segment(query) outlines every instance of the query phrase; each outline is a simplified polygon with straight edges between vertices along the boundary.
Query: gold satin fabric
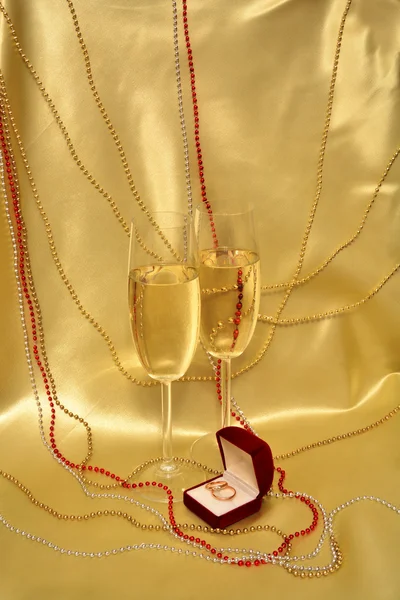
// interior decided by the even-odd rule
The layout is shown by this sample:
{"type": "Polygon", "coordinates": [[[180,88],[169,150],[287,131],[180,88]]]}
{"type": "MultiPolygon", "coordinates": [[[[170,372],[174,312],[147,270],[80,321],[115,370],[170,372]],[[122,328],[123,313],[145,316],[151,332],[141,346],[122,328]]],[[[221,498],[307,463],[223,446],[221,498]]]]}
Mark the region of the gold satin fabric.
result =
{"type": "MultiPolygon", "coordinates": [[[[217,2],[189,0],[189,18],[201,122],[202,144],[209,197],[216,208],[241,198],[256,205],[260,236],[263,284],[290,280],[295,270],[301,240],[315,192],[317,163],[335,46],[344,0],[221,0],[217,2]]],[[[304,582],[275,567],[233,569],[163,552],[133,552],[103,560],[67,558],[0,529],[1,568],[0,595],[3,600],[93,598],[236,598],[278,595],[282,598],[399,600],[400,594],[399,549],[400,518],[380,505],[363,502],[339,514],[335,522],[336,536],[345,556],[342,570],[328,577],[304,582]]],[[[370,302],[346,315],[302,325],[280,327],[262,363],[233,381],[233,394],[255,428],[277,454],[366,425],[381,417],[399,402],[400,280],[396,274],[370,302]]],[[[139,193],[149,209],[186,209],[183,150],[178,114],[172,35],[172,9],[169,2],[125,0],[76,0],[76,9],[99,94],[121,138],[139,193]]],[[[376,185],[400,139],[399,88],[400,3],[390,0],[354,0],[346,23],[325,165],[323,189],[302,273],[308,274],[354,233],[376,185]]],[[[1,64],[14,113],[64,269],[83,304],[108,333],[129,373],[142,377],[130,336],[126,295],[128,238],[107,203],[78,169],[40,91],[15,50],[5,20],[1,16],[1,64]]],[[[78,311],[56,271],[20,156],[16,151],[35,282],[42,309],[49,359],[62,403],[86,419],[94,431],[94,463],[125,475],[143,460],[161,454],[159,388],[140,388],[124,378],[115,366],[104,341],[78,311]]],[[[116,201],[126,221],[137,211],[112,139],[95,104],[67,3],[50,0],[7,0],[5,4],[23,48],[50,94],[84,164],[116,201]]],[[[139,521],[156,524],[147,513],[109,501],[87,500],[74,479],[51,459],[38,434],[37,416],[24,355],[9,234],[3,206],[1,213],[1,343],[0,468],[19,478],[39,500],[62,512],[78,514],[105,508],[129,510],[139,521]]],[[[399,416],[366,434],[307,452],[281,463],[286,468],[288,488],[314,494],[328,510],[352,497],[369,493],[399,505],[399,416]]],[[[361,300],[394,266],[400,257],[399,214],[400,164],[396,163],[382,188],[359,239],[337,257],[321,275],[294,291],[282,316],[288,318],[318,313],[361,300]]],[[[137,530],[117,518],[65,523],[34,507],[14,485],[0,478],[0,512],[15,525],[66,547],[89,551],[143,542],[173,544],[168,534],[137,530]]],[[[187,456],[192,440],[219,427],[219,411],[213,383],[177,383],[173,385],[175,453],[187,456]]],[[[308,525],[309,513],[295,502],[275,500],[237,527],[269,523],[289,532],[308,525]]],[[[86,449],[85,430],[75,420],[57,417],[59,443],[71,460],[81,461],[86,449]]],[[[210,538],[227,546],[272,550],[279,544],[276,535],[256,532],[247,536],[210,538]]],[[[186,59],[181,33],[181,62],[195,199],[199,199],[186,59]]],[[[248,351],[233,363],[234,372],[251,362],[268,335],[270,325],[259,323],[248,351]]],[[[261,313],[274,314],[282,293],[262,293],[261,313]]],[[[208,362],[199,349],[188,374],[211,375],[208,362]]],[[[316,545],[317,533],[295,546],[295,553],[306,553],[316,545]]],[[[177,507],[177,522],[199,522],[181,505],[177,507]]],[[[314,564],[324,564],[328,558],[326,550],[314,564]]]]}

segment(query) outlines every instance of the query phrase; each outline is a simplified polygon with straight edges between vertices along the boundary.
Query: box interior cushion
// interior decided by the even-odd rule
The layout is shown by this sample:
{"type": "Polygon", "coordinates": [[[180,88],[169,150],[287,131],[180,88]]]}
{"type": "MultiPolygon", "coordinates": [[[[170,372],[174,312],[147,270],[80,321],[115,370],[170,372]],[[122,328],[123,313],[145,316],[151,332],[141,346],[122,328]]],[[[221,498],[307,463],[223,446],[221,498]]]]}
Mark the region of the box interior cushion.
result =
{"type": "Polygon", "coordinates": [[[213,480],[212,482],[225,481],[236,490],[236,495],[230,500],[218,500],[212,495],[211,490],[206,488],[207,482],[202,485],[186,491],[186,494],[190,496],[210,511],[217,516],[223,515],[255,499],[258,495],[258,491],[252,488],[227,471],[222,475],[213,480]]]}
{"type": "Polygon", "coordinates": [[[253,500],[259,495],[259,490],[252,457],[249,453],[241,449],[237,446],[221,436],[220,439],[225,461],[226,469],[223,475],[213,480],[212,482],[225,481],[236,490],[236,495],[230,500],[219,500],[212,495],[211,490],[206,488],[207,482],[188,491],[186,493],[218,517],[229,512],[234,509],[244,505],[253,500]]]}

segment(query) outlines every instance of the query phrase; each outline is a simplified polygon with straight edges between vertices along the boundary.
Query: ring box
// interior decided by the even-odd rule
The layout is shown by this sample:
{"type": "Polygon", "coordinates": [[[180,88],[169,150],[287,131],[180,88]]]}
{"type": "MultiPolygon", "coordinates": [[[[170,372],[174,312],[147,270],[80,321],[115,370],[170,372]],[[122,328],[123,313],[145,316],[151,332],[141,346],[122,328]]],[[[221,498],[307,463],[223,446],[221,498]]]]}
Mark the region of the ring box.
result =
{"type": "Polygon", "coordinates": [[[216,435],[224,467],[224,473],[207,481],[203,482],[184,491],[184,505],[213,528],[223,529],[257,512],[261,508],[262,498],[271,487],[274,473],[274,469],[272,453],[268,444],[260,438],[245,430],[238,427],[227,427],[218,431],[216,435]],[[236,490],[235,496],[228,500],[218,500],[205,486],[212,481],[217,482],[223,480],[236,490]]]}

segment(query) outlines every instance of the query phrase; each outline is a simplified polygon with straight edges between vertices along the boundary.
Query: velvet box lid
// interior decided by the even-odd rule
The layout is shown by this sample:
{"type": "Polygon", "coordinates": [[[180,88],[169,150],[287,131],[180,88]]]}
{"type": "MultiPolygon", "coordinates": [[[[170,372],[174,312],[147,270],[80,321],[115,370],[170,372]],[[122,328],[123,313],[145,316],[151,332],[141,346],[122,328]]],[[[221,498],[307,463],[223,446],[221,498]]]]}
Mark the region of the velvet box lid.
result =
{"type": "Polygon", "coordinates": [[[222,440],[226,440],[252,457],[254,472],[258,487],[259,495],[264,496],[270,488],[272,484],[274,473],[274,469],[272,453],[268,444],[260,438],[244,429],[237,427],[232,426],[221,429],[216,432],[217,439],[224,467],[224,470],[229,470],[230,466],[229,461],[229,453],[226,457],[222,440]]]}
{"type": "Polygon", "coordinates": [[[268,444],[258,437],[239,427],[227,427],[218,431],[216,435],[225,470],[223,474],[201,483],[189,489],[184,492],[184,504],[212,527],[223,529],[236,522],[256,512],[260,509],[263,497],[270,488],[273,480],[274,470],[272,453],[268,444]],[[226,501],[214,496],[206,486],[209,482],[219,480],[224,481],[236,491],[233,498],[226,501]]]}

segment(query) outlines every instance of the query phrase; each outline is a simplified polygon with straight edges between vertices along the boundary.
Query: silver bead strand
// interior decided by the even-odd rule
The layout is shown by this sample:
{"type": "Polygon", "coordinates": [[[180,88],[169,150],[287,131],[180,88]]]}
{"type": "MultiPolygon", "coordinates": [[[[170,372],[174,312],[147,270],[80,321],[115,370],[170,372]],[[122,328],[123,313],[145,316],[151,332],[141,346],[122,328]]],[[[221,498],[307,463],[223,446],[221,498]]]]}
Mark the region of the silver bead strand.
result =
{"type": "MultiPolygon", "coordinates": [[[[188,207],[188,212],[191,217],[193,216],[193,200],[191,182],[189,148],[186,123],[183,105],[183,96],[181,76],[180,63],[179,37],[178,30],[178,17],[177,4],[176,0],[172,0],[173,24],[173,39],[174,45],[175,67],[176,84],[177,88],[178,106],[181,129],[184,150],[185,170],[186,187],[188,207]]],[[[236,412],[252,432],[253,434],[257,435],[233,397],[232,396],[231,400],[236,412]]],[[[205,349],[205,351],[215,373],[216,367],[210,354],[205,349]]],[[[187,241],[184,239],[185,248],[185,252],[184,256],[186,257],[187,241]]]]}
{"type": "MultiPolygon", "coordinates": [[[[213,562],[223,564],[235,562],[245,559],[254,559],[260,556],[265,560],[303,576],[315,574],[319,575],[324,571],[334,569],[337,564],[338,558],[334,546],[333,518],[340,512],[358,502],[365,501],[370,501],[381,504],[400,516],[400,508],[382,499],[372,496],[358,496],[340,505],[327,514],[321,503],[311,496],[301,493],[306,498],[310,499],[320,509],[324,522],[323,531],[315,550],[307,555],[272,557],[266,553],[254,550],[243,550],[240,556],[233,557],[226,561],[211,556],[196,552],[159,544],[149,544],[145,543],[130,545],[101,552],[86,552],[62,548],[42,538],[12,526],[1,514],[0,521],[8,530],[29,540],[44,545],[53,550],[69,556],[94,558],[107,557],[128,551],[149,549],[160,550],[187,555],[213,562]],[[323,567],[304,567],[295,563],[313,558],[320,553],[325,538],[328,537],[332,556],[331,562],[323,567]]],[[[193,543],[188,540],[182,540],[173,530],[163,515],[156,510],[127,496],[115,494],[96,494],[89,491],[77,473],[73,471],[56,456],[46,440],[43,425],[43,413],[35,380],[33,364],[30,352],[28,331],[26,324],[22,289],[19,277],[17,244],[10,213],[5,183],[3,158],[0,153],[0,162],[1,184],[13,248],[14,272],[17,284],[20,317],[23,333],[25,354],[28,366],[31,384],[38,411],[38,418],[40,435],[43,443],[55,460],[75,477],[82,488],[86,496],[90,498],[102,498],[122,500],[130,503],[141,509],[151,513],[159,518],[168,532],[181,542],[185,542],[194,547],[202,548],[200,544],[193,543]]],[[[269,496],[277,498],[293,497],[296,493],[284,494],[269,492],[269,496]]],[[[234,549],[233,552],[240,553],[239,549],[234,549]]]]}
{"type": "Polygon", "coordinates": [[[183,105],[183,97],[181,77],[179,48],[178,19],[177,5],[176,0],[172,0],[173,26],[173,34],[175,65],[175,73],[177,89],[178,105],[179,116],[184,152],[185,174],[186,189],[188,206],[188,213],[192,218],[193,214],[193,202],[190,171],[189,148],[186,124],[183,105]]]}
{"type": "MultiPolygon", "coordinates": [[[[180,537],[173,530],[163,515],[155,509],[126,496],[108,493],[100,494],[91,493],[87,488],[77,473],[76,473],[60,459],[56,456],[46,440],[43,425],[43,412],[36,384],[33,366],[29,346],[29,340],[26,323],[24,309],[22,289],[18,271],[18,256],[16,239],[12,223],[5,185],[3,160],[1,155],[0,160],[1,182],[10,233],[13,245],[14,269],[18,292],[20,318],[23,332],[25,352],[29,371],[30,379],[38,411],[38,419],[40,435],[43,443],[54,459],[76,479],[82,488],[86,496],[93,499],[100,498],[122,500],[130,503],[143,510],[150,512],[159,518],[168,532],[180,542],[180,537]]],[[[78,556],[90,556],[88,557],[116,555],[122,549],[116,549],[98,553],[84,553],[79,551],[60,549],[52,543],[32,535],[22,531],[21,534],[28,539],[39,541],[45,545],[63,554],[78,556]]],[[[8,523],[1,515],[0,520],[8,529],[14,532],[19,531],[8,523]]],[[[130,549],[148,548],[149,544],[142,544],[139,546],[130,546],[124,547],[123,551],[130,549]]],[[[169,551],[175,551],[175,548],[164,546],[164,550],[169,551]]],[[[193,546],[201,548],[201,545],[185,540],[193,546]]],[[[235,556],[231,561],[237,562],[239,559],[235,556]]],[[[192,551],[191,556],[197,556],[197,553],[192,551]]],[[[212,560],[210,556],[206,555],[206,560],[212,560]]],[[[226,563],[222,559],[221,564],[226,563]]],[[[249,553],[251,557],[254,553],[249,553]]],[[[203,554],[198,556],[202,558],[203,554]]]]}

